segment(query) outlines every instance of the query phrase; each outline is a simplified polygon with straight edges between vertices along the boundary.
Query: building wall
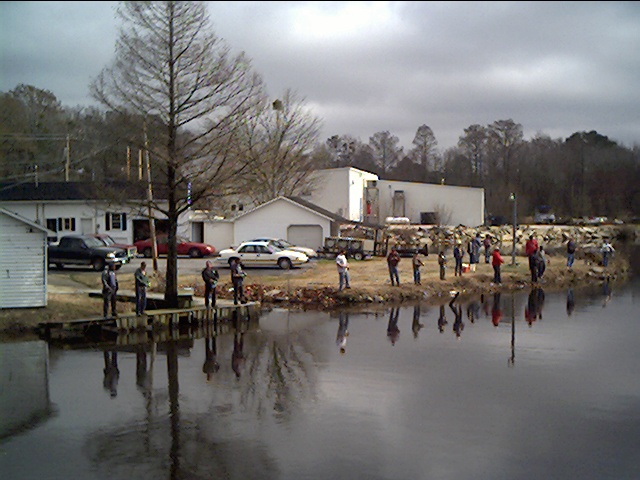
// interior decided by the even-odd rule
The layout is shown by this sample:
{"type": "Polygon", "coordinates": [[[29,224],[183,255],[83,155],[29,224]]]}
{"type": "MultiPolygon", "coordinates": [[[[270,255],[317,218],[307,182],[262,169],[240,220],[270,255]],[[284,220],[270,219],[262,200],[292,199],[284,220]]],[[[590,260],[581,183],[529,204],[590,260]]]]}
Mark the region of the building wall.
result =
{"type": "MultiPolygon", "coordinates": [[[[0,203],[1,206],[46,228],[48,219],[74,219],[74,228],[59,230],[58,237],[69,234],[107,233],[118,242],[130,244],[134,243],[134,235],[133,220],[147,220],[147,210],[146,206],[138,207],[127,205],[108,205],[95,202],[69,201],[56,201],[44,202],[14,201],[0,203]],[[125,214],[125,220],[126,228],[111,228],[107,231],[106,218],[107,213],[111,214],[125,214]]],[[[184,215],[179,219],[178,235],[191,239],[191,231],[188,216],[184,215]]],[[[156,218],[166,218],[155,211],[156,218]]]]}
{"type": "Polygon", "coordinates": [[[35,228],[19,220],[0,212],[0,308],[19,308],[42,307],[47,306],[47,232],[35,228]]]}
{"type": "Polygon", "coordinates": [[[362,221],[363,214],[364,187],[366,180],[376,180],[378,175],[348,167],[341,168],[318,170],[312,174],[314,185],[314,190],[309,196],[305,196],[306,200],[333,213],[354,221],[362,221]]]}
{"type": "Polygon", "coordinates": [[[204,243],[214,246],[217,252],[224,249],[228,248],[234,244],[234,225],[233,221],[225,220],[212,220],[204,222],[204,243]]]}
{"type": "MultiPolygon", "coordinates": [[[[235,245],[247,240],[258,237],[270,237],[288,239],[288,230],[290,225],[318,225],[322,228],[323,236],[330,236],[331,226],[331,220],[285,199],[278,199],[242,216],[237,218],[234,223],[234,239],[235,245]]],[[[304,245],[316,249],[323,245],[304,245]]]]}
{"type": "Polygon", "coordinates": [[[410,182],[378,180],[380,217],[383,222],[385,218],[393,216],[393,197],[395,191],[403,191],[405,200],[404,216],[408,217],[412,224],[421,224],[421,212],[438,212],[441,218],[441,222],[446,225],[462,225],[473,227],[484,224],[484,188],[475,188],[410,182]]]}

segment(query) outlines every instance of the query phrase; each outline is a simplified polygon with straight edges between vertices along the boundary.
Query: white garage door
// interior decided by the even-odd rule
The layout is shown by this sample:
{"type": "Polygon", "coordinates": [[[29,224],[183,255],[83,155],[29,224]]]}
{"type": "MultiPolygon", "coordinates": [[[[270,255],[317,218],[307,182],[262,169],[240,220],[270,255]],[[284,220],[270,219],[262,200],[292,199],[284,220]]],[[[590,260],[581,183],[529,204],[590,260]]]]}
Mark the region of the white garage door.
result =
{"type": "Polygon", "coordinates": [[[323,236],[323,231],[321,225],[289,225],[287,232],[287,239],[291,244],[312,248],[316,250],[322,247],[324,241],[323,236]]]}

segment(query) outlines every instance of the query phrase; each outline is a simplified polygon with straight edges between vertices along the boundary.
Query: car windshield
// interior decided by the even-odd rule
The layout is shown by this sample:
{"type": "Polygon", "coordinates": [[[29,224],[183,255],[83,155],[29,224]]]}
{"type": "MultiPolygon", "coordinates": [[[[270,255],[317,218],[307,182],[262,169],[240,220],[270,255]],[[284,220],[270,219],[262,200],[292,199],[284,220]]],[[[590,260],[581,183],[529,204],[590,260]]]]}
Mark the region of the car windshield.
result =
{"type": "Polygon", "coordinates": [[[278,241],[278,246],[280,246],[280,247],[285,249],[295,246],[288,241],[281,239],[279,240],[278,241]]]}
{"type": "Polygon", "coordinates": [[[88,247],[104,247],[105,245],[102,241],[97,239],[98,238],[90,237],[85,237],[85,242],[88,247]]]}
{"type": "Polygon", "coordinates": [[[115,243],[115,242],[110,236],[106,236],[104,237],[100,237],[100,239],[104,244],[108,246],[116,244],[115,243]]]}

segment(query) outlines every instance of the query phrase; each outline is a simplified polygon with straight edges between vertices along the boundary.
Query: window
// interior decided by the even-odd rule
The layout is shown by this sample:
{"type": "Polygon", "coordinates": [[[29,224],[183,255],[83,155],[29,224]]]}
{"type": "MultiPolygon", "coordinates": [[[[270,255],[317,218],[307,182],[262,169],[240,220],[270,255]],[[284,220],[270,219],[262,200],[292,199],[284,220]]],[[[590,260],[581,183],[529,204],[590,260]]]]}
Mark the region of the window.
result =
{"type": "Polygon", "coordinates": [[[105,223],[107,231],[112,230],[116,230],[127,231],[127,221],[125,213],[115,213],[107,212],[105,215],[105,223]]]}
{"type": "Polygon", "coordinates": [[[46,225],[47,229],[55,232],[64,231],[76,231],[76,225],[75,218],[54,218],[52,219],[46,219],[46,225]]]}

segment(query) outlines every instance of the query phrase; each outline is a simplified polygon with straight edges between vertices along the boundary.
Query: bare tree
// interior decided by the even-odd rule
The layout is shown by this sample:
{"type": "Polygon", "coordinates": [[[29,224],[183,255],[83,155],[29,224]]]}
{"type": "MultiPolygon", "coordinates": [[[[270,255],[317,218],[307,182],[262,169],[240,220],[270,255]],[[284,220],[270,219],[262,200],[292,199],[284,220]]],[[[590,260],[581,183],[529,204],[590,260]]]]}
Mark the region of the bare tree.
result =
{"type": "Polygon", "coordinates": [[[165,298],[169,305],[177,305],[177,261],[176,238],[179,215],[189,208],[189,203],[223,194],[246,165],[238,162],[238,152],[234,142],[244,118],[255,105],[261,94],[262,80],[251,69],[250,63],[244,55],[232,56],[227,45],[213,33],[204,2],[178,1],[136,2],[121,2],[117,10],[117,17],[123,22],[116,45],[116,58],[112,65],[101,72],[91,85],[92,96],[111,111],[129,113],[144,119],[154,126],[155,137],[150,139],[149,151],[154,163],[152,169],[161,169],[168,196],[167,208],[157,204],[153,207],[168,218],[168,248],[165,298]],[[186,193],[190,188],[190,199],[186,193]]]}
{"type": "Polygon", "coordinates": [[[242,155],[247,164],[243,177],[246,193],[255,203],[261,203],[280,196],[294,196],[305,192],[312,188],[311,173],[315,168],[313,152],[318,136],[320,121],[308,112],[302,99],[290,91],[286,91],[282,98],[271,102],[265,98],[255,114],[246,120],[241,138],[242,155]]]}
{"type": "Polygon", "coordinates": [[[422,125],[417,130],[413,142],[414,148],[409,152],[415,163],[422,165],[424,174],[422,178],[426,180],[430,169],[434,167],[434,156],[437,143],[435,136],[431,128],[426,125],[422,125]]]}
{"type": "Polygon", "coordinates": [[[523,132],[522,125],[515,123],[512,119],[500,120],[494,122],[488,126],[488,137],[491,145],[496,153],[502,161],[502,165],[504,177],[504,186],[509,187],[513,174],[511,171],[511,165],[517,149],[522,144],[523,138],[523,132]]]}
{"type": "Polygon", "coordinates": [[[389,131],[382,131],[374,134],[369,140],[369,144],[372,148],[376,162],[380,167],[382,175],[386,174],[399,160],[402,155],[402,147],[398,148],[399,140],[397,136],[391,135],[389,131]]]}
{"type": "Polygon", "coordinates": [[[486,128],[478,124],[473,124],[464,130],[464,135],[459,137],[458,146],[463,151],[467,158],[471,167],[471,170],[474,176],[481,181],[484,179],[484,160],[486,153],[488,133],[486,128]]]}

